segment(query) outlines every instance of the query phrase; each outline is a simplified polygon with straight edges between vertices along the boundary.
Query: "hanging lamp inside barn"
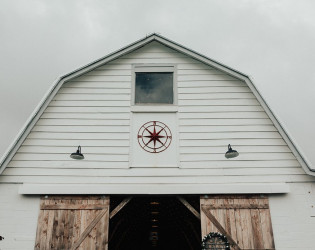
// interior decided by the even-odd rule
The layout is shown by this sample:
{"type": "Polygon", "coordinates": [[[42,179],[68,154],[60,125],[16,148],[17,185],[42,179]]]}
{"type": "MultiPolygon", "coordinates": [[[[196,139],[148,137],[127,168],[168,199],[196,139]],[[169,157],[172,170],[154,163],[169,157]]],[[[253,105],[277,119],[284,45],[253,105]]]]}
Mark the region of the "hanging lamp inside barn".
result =
{"type": "Polygon", "coordinates": [[[232,158],[234,158],[238,156],[239,154],[235,149],[234,151],[229,143],[228,148],[228,150],[225,154],[225,156],[227,159],[232,158]]]}
{"type": "Polygon", "coordinates": [[[70,157],[73,159],[80,160],[84,159],[84,156],[81,152],[81,146],[78,146],[78,147],[77,151],[71,154],[70,157]]]}

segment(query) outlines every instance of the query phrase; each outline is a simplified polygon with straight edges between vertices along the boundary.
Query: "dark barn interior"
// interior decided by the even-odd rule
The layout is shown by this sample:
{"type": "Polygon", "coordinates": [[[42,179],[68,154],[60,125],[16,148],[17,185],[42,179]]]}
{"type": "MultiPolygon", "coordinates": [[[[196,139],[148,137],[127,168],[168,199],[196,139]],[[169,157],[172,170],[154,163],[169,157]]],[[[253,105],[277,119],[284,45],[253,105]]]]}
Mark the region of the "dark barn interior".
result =
{"type": "MultiPolygon", "coordinates": [[[[184,250],[191,250],[200,249],[201,245],[201,236],[200,221],[174,196],[134,196],[126,206],[115,216],[110,220],[109,231],[109,250],[145,250],[152,249],[175,250],[179,249],[184,250]]],[[[183,196],[198,212],[200,207],[199,196],[183,196]]],[[[111,196],[111,211],[126,197],[120,196],[111,196]]]]}

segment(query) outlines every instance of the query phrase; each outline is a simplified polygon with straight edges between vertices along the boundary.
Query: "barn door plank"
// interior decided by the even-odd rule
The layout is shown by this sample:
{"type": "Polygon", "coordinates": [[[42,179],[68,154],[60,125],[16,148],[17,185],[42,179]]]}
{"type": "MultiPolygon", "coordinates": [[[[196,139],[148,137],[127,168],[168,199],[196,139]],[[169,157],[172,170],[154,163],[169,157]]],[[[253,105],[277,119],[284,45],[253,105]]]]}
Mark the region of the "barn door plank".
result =
{"type": "MultiPolygon", "coordinates": [[[[241,215],[240,209],[234,209],[235,213],[235,225],[237,238],[236,239],[237,242],[240,247],[243,248],[244,244],[243,241],[243,237],[241,223],[242,220],[241,215]]],[[[238,201],[239,200],[234,200],[234,204],[239,204],[238,201]]]]}
{"type": "MultiPolygon", "coordinates": [[[[74,230],[73,235],[72,242],[71,240],[71,245],[72,245],[79,239],[81,232],[81,214],[83,210],[72,210],[74,213],[74,226],[73,230],[74,230]]],[[[76,200],[72,200],[72,203],[77,203],[77,201],[76,200]]]]}
{"type": "Polygon", "coordinates": [[[226,236],[231,244],[234,244],[236,247],[236,249],[240,250],[240,249],[237,244],[232,238],[221,225],[219,221],[215,218],[215,216],[211,214],[211,212],[204,207],[202,206],[201,208],[204,213],[210,220],[219,231],[220,232],[226,236]]]}
{"type": "Polygon", "coordinates": [[[91,231],[96,225],[105,214],[107,211],[107,209],[103,209],[105,210],[101,210],[99,213],[82,233],[80,236],[80,237],[77,242],[75,242],[71,249],[74,250],[78,248],[83,241],[89,234],[91,231]]]}
{"type": "Polygon", "coordinates": [[[273,234],[271,225],[271,221],[269,209],[265,211],[261,211],[260,215],[261,225],[263,233],[263,235],[264,247],[267,249],[274,249],[275,247],[273,238],[273,234]]]}
{"type": "MultiPolygon", "coordinates": [[[[232,208],[231,208],[227,210],[227,213],[229,213],[229,216],[230,230],[229,232],[232,238],[235,239],[236,243],[239,244],[237,236],[236,223],[235,224],[236,219],[235,214],[235,210],[232,208]]],[[[226,198],[228,199],[226,199],[229,205],[232,204],[232,205],[234,204],[234,200],[232,199],[226,198]]]]}
{"type": "Polygon", "coordinates": [[[177,198],[191,213],[200,220],[200,216],[199,212],[197,212],[193,206],[191,206],[187,200],[180,196],[177,196],[177,198]]]}
{"type": "Polygon", "coordinates": [[[35,245],[35,249],[108,249],[108,233],[109,211],[109,197],[93,196],[52,196],[47,198],[42,198],[40,204],[41,209],[39,214],[35,245]]]}
{"type": "Polygon", "coordinates": [[[129,197],[125,198],[119,205],[116,206],[118,207],[114,207],[116,208],[112,210],[109,216],[109,219],[111,219],[123,208],[127,205],[132,198],[133,197],[129,197]]]}
{"type": "MultiPolygon", "coordinates": [[[[254,235],[253,240],[254,240],[253,244],[255,249],[263,249],[264,247],[263,240],[263,236],[262,229],[260,221],[260,213],[259,209],[251,209],[250,212],[251,219],[252,231],[254,235]]],[[[249,202],[253,208],[255,204],[259,204],[259,199],[255,198],[251,198],[250,200],[249,198],[249,202]]]]}
{"type": "Polygon", "coordinates": [[[201,217],[202,237],[209,233],[218,231],[226,235],[226,236],[231,244],[234,240],[239,246],[235,245],[230,249],[240,249],[247,250],[252,249],[267,250],[275,249],[273,237],[272,227],[270,214],[268,197],[261,195],[214,195],[212,196],[203,196],[200,201],[201,207],[201,217]]]}
{"type": "MultiPolygon", "coordinates": [[[[40,226],[41,226],[41,230],[39,232],[39,242],[38,247],[41,246],[45,246],[45,243],[48,242],[47,239],[48,219],[49,221],[49,211],[44,211],[43,213],[43,217],[40,226]]],[[[39,247],[38,249],[40,249],[39,247]]]]}

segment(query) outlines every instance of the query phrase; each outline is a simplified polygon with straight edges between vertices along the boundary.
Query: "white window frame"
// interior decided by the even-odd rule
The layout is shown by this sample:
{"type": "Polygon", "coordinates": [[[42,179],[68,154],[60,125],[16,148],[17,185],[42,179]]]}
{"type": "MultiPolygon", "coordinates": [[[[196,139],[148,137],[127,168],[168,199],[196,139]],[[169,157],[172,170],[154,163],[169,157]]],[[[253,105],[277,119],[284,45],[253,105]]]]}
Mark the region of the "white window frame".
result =
{"type": "Polygon", "coordinates": [[[176,112],[178,111],[178,107],[177,105],[178,101],[177,96],[178,95],[177,90],[177,65],[173,64],[135,64],[132,68],[132,89],[131,94],[132,92],[131,101],[131,111],[134,112],[176,112]],[[135,95],[136,73],[140,73],[141,72],[166,72],[173,73],[173,104],[154,103],[150,104],[136,104],[135,101],[135,95]]]}

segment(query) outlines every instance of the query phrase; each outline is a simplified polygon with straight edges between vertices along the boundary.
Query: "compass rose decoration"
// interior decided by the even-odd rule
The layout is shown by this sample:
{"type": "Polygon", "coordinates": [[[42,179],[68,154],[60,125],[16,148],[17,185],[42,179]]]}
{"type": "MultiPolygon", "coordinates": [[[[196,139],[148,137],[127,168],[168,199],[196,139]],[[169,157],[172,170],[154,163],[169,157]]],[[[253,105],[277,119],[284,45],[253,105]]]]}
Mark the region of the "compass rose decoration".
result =
{"type": "Polygon", "coordinates": [[[167,125],[161,122],[157,121],[150,121],[141,126],[138,133],[138,141],[141,147],[146,151],[150,153],[159,153],[167,149],[171,143],[172,137],[172,135],[170,130],[167,125]]]}

